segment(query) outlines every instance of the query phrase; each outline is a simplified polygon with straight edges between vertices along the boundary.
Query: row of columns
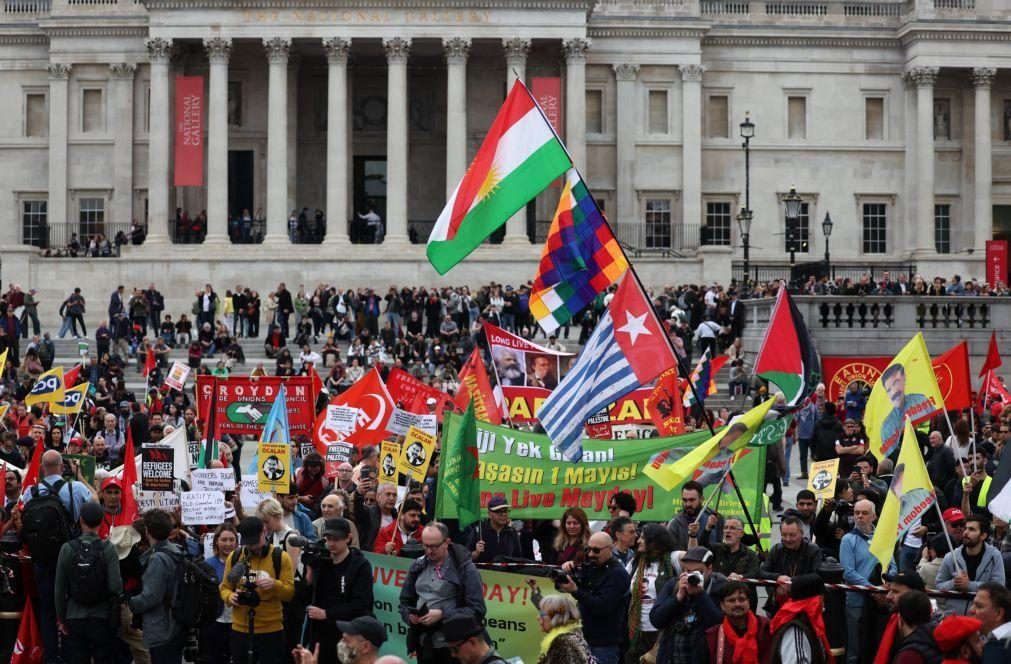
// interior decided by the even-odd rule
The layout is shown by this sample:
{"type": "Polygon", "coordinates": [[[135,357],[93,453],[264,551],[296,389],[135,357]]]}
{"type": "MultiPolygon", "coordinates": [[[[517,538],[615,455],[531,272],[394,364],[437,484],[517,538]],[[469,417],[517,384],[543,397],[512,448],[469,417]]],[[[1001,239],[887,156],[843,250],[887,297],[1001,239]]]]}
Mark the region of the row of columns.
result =
{"type": "MultiPolygon", "coordinates": [[[[292,146],[288,123],[288,65],[291,49],[291,39],[278,37],[262,40],[268,61],[267,193],[265,245],[286,243],[286,223],[289,204],[289,151],[292,146]]],[[[411,45],[410,39],[395,37],[382,40],[388,63],[387,136],[387,210],[385,244],[407,244],[409,135],[407,64],[411,45]]],[[[216,37],[203,40],[209,63],[207,142],[207,244],[227,243],[228,189],[228,140],[227,107],[228,66],[232,48],[232,40],[216,37]]],[[[151,72],[150,154],[149,169],[149,243],[168,242],[169,207],[169,65],[173,43],[157,37],[147,42],[151,72]]],[[[342,219],[348,207],[347,193],[348,165],[348,60],[351,44],[349,39],[334,37],[322,41],[328,60],[328,86],[326,208],[331,219],[342,219]]],[[[447,64],[447,125],[446,172],[448,197],[467,169],[467,98],[466,69],[471,40],[455,36],[443,42],[447,64]]],[[[566,144],[577,166],[585,166],[585,61],[589,42],[581,38],[562,43],[566,58],[566,144]]],[[[510,86],[517,78],[524,81],[530,39],[503,40],[510,86]]],[[[506,242],[528,245],[525,209],[507,223],[506,242]]],[[[323,243],[339,245],[350,242],[340,225],[333,225],[323,243]]],[[[58,187],[59,172],[50,174],[50,191],[65,191],[66,172],[63,168],[63,188],[58,187]]],[[[66,150],[65,119],[61,149],[66,150]]]]}
{"type": "MultiPolygon", "coordinates": [[[[940,68],[923,66],[910,69],[907,73],[907,79],[916,89],[916,111],[915,126],[916,142],[915,163],[916,235],[915,240],[917,253],[932,254],[934,250],[935,162],[934,115],[934,87],[940,68]]],[[[986,241],[993,238],[992,199],[992,164],[991,87],[996,74],[996,68],[974,68],[971,73],[971,81],[975,90],[974,137],[974,190],[973,211],[974,249],[982,250],[986,241]]]]}

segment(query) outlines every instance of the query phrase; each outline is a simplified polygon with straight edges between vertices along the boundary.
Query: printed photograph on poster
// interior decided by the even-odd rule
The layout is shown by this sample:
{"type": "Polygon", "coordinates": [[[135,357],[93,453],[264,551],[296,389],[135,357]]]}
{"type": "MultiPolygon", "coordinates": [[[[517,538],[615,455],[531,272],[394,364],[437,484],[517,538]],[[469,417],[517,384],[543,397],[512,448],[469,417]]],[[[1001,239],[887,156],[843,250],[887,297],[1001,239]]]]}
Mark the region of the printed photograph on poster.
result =
{"type": "Polygon", "coordinates": [[[258,471],[258,490],[263,493],[273,493],[288,494],[290,486],[290,458],[291,454],[289,446],[281,443],[258,442],[258,459],[260,465],[258,471]]]}
{"type": "Polygon", "coordinates": [[[558,377],[559,361],[557,357],[552,357],[542,354],[526,353],[527,371],[527,376],[526,385],[551,390],[558,386],[558,377]]]}
{"type": "Polygon", "coordinates": [[[183,391],[187,379],[190,372],[190,367],[185,363],[178,361],[174,361],[164,380],[164,384],[171,388],[178,391],[183,391]]]}
{"type": "Polygon", "coordinates": [[[492,349],[493,362],[501,385],[505,387],[526,385],[526,361],[524,352],[510,348],[499,346],[492,349]]]}

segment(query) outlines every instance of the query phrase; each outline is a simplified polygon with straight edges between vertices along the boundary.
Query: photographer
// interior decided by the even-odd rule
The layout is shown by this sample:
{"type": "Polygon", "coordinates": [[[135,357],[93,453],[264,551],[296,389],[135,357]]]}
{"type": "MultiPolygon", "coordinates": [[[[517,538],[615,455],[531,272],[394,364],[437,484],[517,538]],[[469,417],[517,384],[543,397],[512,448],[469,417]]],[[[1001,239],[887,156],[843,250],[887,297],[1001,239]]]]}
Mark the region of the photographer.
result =
{"type": "Polygon", "coordinates": [[[292,600],[294,593],[294,579],[291,559],[285,551],[266,542],[266,530],[263,522],[257,517],[246,517],[238,526],[241,548],[230,556],[226,562],[221,590],[222,600],[233,608],[233,617],[231,643],[233,662],[249,661],[249,653],[253,654],[258,662],[280,662],[285,656],[285,644],[282,603],[292,600]]]}
{"type": "Polygon", "coordinates": [[[301,589],[301,599],[307,606],[307,616],[309,620],[305,641],[310,651],[316,643],[320,648],[319,664],[337,664],[337,643],[342,637],[335,621],[350,622],[359,616],[372,616],[373,594],[373,578],[371,565],[360,550],[352,548],[351,524],[344,518],[326,519],[323,529],[326,557],[322,556],[315,542],[304,550],[302,559],[307,568],[306,576],[307,586],[301,589]]]}
{"type": "Polygon", "coordinates": [[[661,591],[649,615],[649,620],[656,629],[662,630],[656,660],[660,662],[693,662],[697,660],[699,649],[705,647],[703,637],[705,630],[722,622],[723,616],[718,603],[727,578],[712,571],[713,554],[703,547],[696,546],[688,550],[681,559],[682,572],[676,582],[667,583],[661,591]]]}
{"type": "Polygon", "coordinates": [[[564,579],[555,578],[557,590],[573,594],[583,618],[583,633],[593,655],[600,664],[617,664],[621,645],[624,635],[623,625],[630,591],[630,577],[624,567],[612,557],[613,541],[607,533],[596,533],[590,537],[586,551],[588,564],[577,566],[569,560],[561,567],[567,575],[564,579]]]}
{"type": "Polygon", "coordinates": [[[853,491],[846,479],[838,479],[836,485],[835,499],[826,499],[814,522],[812,529],[814,540],[826,555],[838,559],[840,543],[844,535],[852,529],[853,525],[852,505],[853,491]]]}

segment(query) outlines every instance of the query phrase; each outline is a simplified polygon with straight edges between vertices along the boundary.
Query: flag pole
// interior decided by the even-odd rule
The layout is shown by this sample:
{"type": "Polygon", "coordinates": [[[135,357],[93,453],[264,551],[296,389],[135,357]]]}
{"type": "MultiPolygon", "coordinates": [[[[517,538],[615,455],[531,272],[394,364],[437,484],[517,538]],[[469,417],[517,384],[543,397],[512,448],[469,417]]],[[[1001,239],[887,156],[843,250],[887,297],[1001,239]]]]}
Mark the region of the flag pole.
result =
{"type": "MultiPolygon", "coordinates": [[[[949,551],[954,552],[955,548],[950,535],[947,530],[941,509],[936,497],[936,491],[935,493],[934,506],[938,514],[941,521],[941,528],[949,547],[949,551]]],[[[962,573],[956,556],[952,556],[952,557],[957,573],[962,573]]]]}
{"type": "MultiPolygon", "coordinates": [[[[954,433],[953,428],[947,408],[944,408],[943,410],[945,418],[947,422],[950,435],[951,438],[954,439],[954,433]]],[[[956,457],[962,470],[963,474],[963,478],[967,477],[966,472],[966,468],[960,454],[955,454],[956,457]]],[[[945,441],[945,445],[948,443],[945,441]]]]}

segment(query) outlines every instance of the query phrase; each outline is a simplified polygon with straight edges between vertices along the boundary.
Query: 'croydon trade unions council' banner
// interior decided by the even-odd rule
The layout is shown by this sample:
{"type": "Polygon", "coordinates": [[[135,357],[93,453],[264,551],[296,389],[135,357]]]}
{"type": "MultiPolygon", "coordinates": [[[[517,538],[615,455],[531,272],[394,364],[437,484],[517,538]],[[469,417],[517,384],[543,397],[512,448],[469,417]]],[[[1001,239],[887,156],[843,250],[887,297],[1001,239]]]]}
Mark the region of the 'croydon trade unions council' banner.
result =
{"type": "MultiPolygon", "coordinates": [[[[487,612],[485,623],[488,633],[500,655],[507,658],[521,657],[524,662],[536,662],[542,637],[538,621],[538,611],[531,602],[531,590],[524,575],[480,569],[487,612]]],[[[373,568],[374,616],[385,626],[389,639],[381,649],[381,654],[398,656],[406,659],[408,655],[406,643],[407,627],[399,613],[399,598],[413,559],[365,553],[373,568]]],[[[536,581],[543,595],[556,594],[552,582],[539,576],[536,581]]]]}
{"type": "MultiPolygon", "coordinates": [[[[569,507],[581,507],[591,519],[610,519],[607,507],[610,496],[619,491],[629,491],[640,505],[635,518],[645,521],[668,521],[680,507],[681,485],[668,492],[642,472],[650,463],[670,464],[711,437],[708,430],[675,437],[620,441],[583,439],[584,459],[578,463],[567,462],[553,448],[548,437],[477,421],[477,441],[482,506],[486,506],[492,495],[504,496],[511,506],[513,518],[559,519],[569,507]]],[[[738,452],[733,465],[733,471],[750,513],[755,519],[761,511],[765,471],[766,445],[782,437],[789,418],[763,424],[748,447],[738,452]]],[[[712,504],[723,516],[744,516],[739,501],[729,482],[722,486],[722,495],[714,497],[712,504]]],[[[703,466],[694,471],[693,478],[704,485],[707,497],[718,488],[723,474],[703,466]]],[[[454,435],[463,422],[460,416],[448,415],[444,424],[443,441],[454,435]]],[[[456,518],[457,506],[447,493],[442,501],[443,511],[437,518],[456,518]]]]}

